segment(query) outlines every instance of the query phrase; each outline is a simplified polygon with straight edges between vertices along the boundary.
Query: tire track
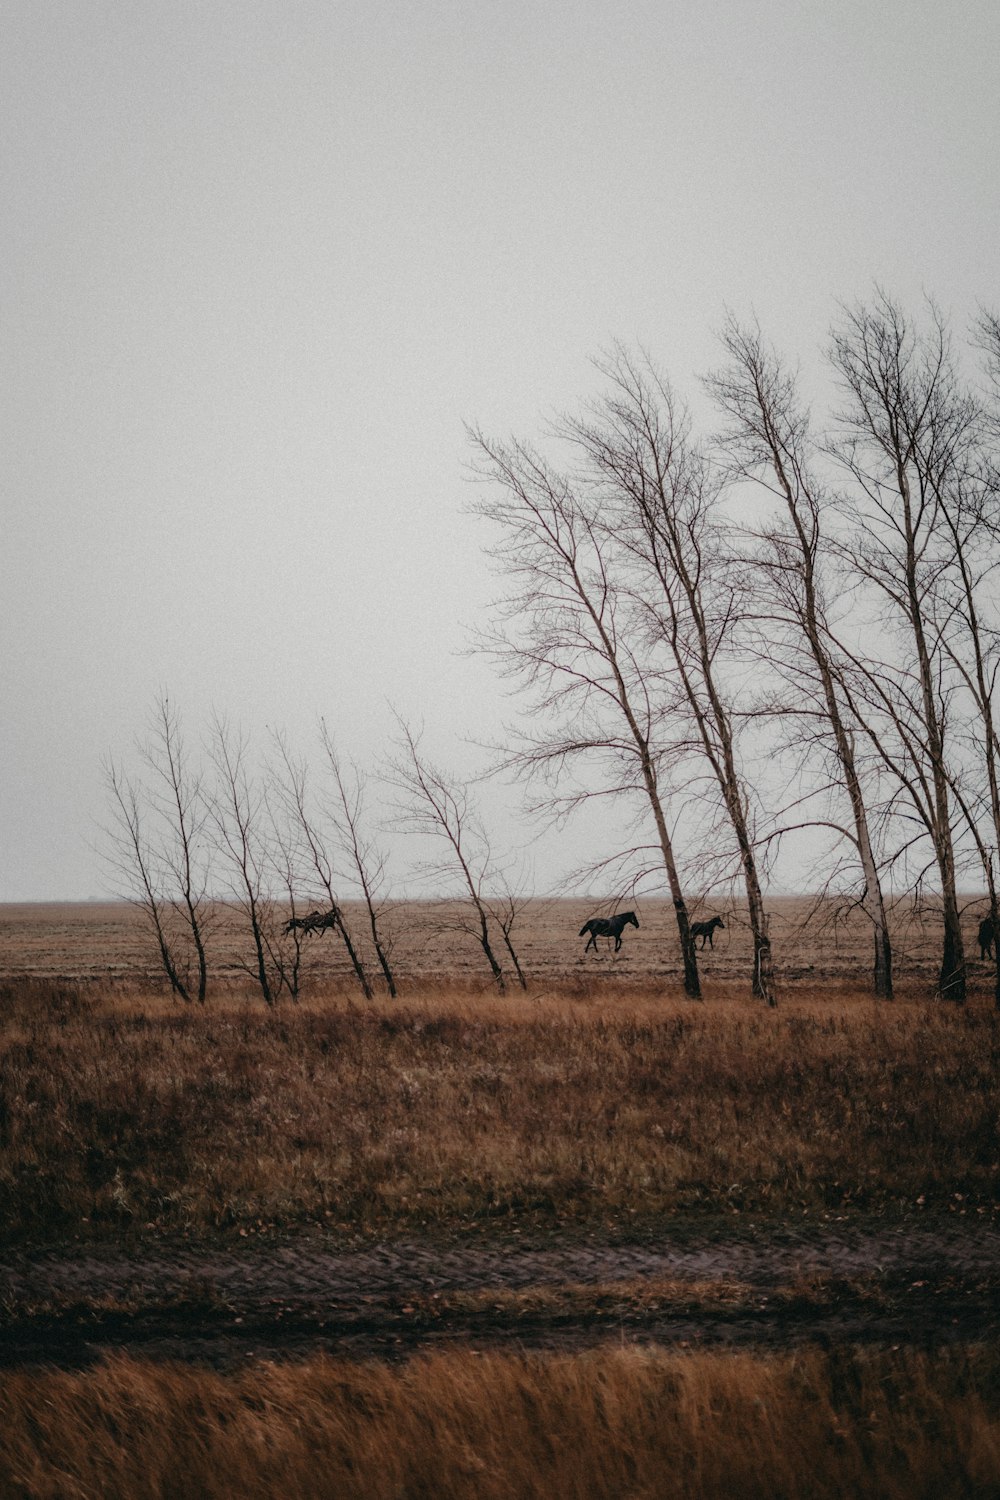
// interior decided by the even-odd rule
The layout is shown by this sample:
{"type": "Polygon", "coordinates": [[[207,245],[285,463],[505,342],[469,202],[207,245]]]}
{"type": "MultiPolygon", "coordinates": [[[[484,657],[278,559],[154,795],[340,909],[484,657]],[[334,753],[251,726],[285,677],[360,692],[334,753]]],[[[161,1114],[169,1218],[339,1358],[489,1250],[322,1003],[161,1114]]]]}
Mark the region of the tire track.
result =
{"type": "Polygon", "coordinates": [[[450,1339],[491,1346],[514,1342],[520,1347],[578,1347],[609,1335],[640,1340],[782,1344],[817,1338],[919,1342],[937,1338],[975,1338],[1000,1329],[1000,1227],[985,1219],[955,1217],[942,1223],[751,1224],[729,1233],[680,1231],[637,1246],[595,1242],[553,1244],[392,1242],[347,1250],[317,1239],[222,1248],[189,1244],[130,1250],[107,1245],[0,1257],[0,1364],[82,1363],[113,1347],[225,1365],[247,1357],[294,1357],[319,1349],[354,1356],[400,1354],[450,1339]],[[733,1308],[697,1302],[712,1286],[741,1288],[733,1308]],[[798,1285],[822,1290],[798,1303],[789,1291],[798,1285]],[[864,1288],[886,1289],[876,1305],[864,1288]],[[668,1283],[674,1290],[659,1298],[655,1289],[668,1283]]]}

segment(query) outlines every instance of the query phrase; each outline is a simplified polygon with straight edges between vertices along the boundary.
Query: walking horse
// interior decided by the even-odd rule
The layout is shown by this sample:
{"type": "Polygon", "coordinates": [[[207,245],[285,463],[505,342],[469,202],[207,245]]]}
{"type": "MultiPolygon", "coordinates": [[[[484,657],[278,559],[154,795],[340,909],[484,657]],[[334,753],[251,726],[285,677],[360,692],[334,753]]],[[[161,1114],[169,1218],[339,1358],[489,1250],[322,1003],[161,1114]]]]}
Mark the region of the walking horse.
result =
{"type": "Polygon", "coordinates": [[[597,937],[614,938],[614,951],[618,952],[622,946],[622,933],[625,927],[629,925],[639,928],[638,920],[634,910],[617,914],[611,918],[594,918],[586,922],[580,930],[579,936],[590,933],[584,952],[588,951],[592,944],[597,951],[597,937]]]}

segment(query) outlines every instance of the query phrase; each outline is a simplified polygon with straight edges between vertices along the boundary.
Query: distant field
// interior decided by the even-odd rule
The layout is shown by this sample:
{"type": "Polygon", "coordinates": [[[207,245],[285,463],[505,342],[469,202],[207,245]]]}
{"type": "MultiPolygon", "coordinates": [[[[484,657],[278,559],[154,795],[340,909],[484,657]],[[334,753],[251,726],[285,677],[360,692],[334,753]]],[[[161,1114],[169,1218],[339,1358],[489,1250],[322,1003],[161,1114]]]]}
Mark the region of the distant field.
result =
{"type": "MultiPolygon", "coordinates": [[[[621,953],[614,955],[602,939],[600,952],[584,954],[585,940],[577,936],[583,921],[610,908],[583,900],[535,900],[529,903],[512,936],[533,989],[554,986],[562,991],[606,989],[662,991],[679,987],[676,928],[671,908],[663,901],[635,900],[641,928],[626,930],[621,953]]],[[[0,904],[0,976],[162,983],[155,949],[141,913],[126,904],[0,904]]],[[[861,913],[801,897],[770,900],[772,937],[778,981],[800,990],[818,987],[864,991],[872,964],[870,933],[861,913]]],[[[456,930],[457,908],[448,903],[404,902],[391,907],[386,924],[393,937],[393,962],[403,983],[465,988],[491,984],[475,940],[456,930]]],[[[916,914],[910,904],[899,904],[894,917],[895,973],[900,994],[914,997],[932,990],[939,958],[939,924],[932,904],[916,914]]],[[[748,981],[752,943],[743,913],[721,905],[696,912],[699,917],[721,912],[727,925],[699,959],[707,996],[742,992],[748,981]]],[[[320,994],[354,982],[342,947],[332,933],[307,938],[304,993],[320,994]]],[[[210,945],[214,983],[226,990],[246,984],[238,960],[249,957],[231,912],[219,906],[210,945]]],[[[988,994],[992,982],[990,965],[979,963],[975,934],[984,901],[967,901],[965,925],[972,994],[988,994]]],[[[344,907],[361,952],[366,952],[363,914],[348,902],[344,907]]]]}

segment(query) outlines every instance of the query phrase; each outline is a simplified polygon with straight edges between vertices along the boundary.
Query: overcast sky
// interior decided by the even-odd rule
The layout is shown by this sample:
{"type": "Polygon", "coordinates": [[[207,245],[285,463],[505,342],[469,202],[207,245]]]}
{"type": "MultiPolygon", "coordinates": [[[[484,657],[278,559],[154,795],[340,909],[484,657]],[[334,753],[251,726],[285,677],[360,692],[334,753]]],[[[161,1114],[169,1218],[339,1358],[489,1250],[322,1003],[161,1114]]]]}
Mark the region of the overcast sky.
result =
{"type": "MultiPolygon", "coordinates": [[[[126,751],[160,690],[169,690],[196,738],[212,706],[256,729],[281,725],[304,750],[322,712],[346,749],[373,761],[389,732],[388,700],[419,721],[438,756],[464,765],[463,736],[488,737],[508,712],[484,662],[457,654],[491,593],[478,522],[466,514],[464,421],[527,435],[596,388],[589,359],[616,338],[643,341],[683,389],[716,360],[712,337],[726,309],[756,313],[777,344],[813,360],[837,307],[880,282],[908,304],[932,291],[962,331],[980,304],[997,303],[1000,8],[993,0],[702,0],[494,0],[490,5],[444,0],[168,0],[5,0],[0,104],[2,135],[3,486],[0,771],[0,900],[83,898],[107,888],[94,846],[102,813],[101,756],[126,751]]],[[[539,883],[551,887],[582,850],[580,833],[536,850],[539,883]]]]}

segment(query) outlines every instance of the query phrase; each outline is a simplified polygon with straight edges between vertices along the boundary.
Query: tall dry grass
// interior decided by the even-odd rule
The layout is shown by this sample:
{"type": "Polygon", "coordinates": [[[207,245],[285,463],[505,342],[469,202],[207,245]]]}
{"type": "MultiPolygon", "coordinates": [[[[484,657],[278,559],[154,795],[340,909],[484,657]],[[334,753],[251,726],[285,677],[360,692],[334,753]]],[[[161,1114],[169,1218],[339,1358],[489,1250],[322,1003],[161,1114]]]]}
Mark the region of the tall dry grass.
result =
{"type": "Polygon", "coordinates": [[[0,1492],[11,1500],[221,1500],[225,1497],[336,1497],[340,1500],[445,1500],[470,1496],[482,1500],[650,1500],[671,1497],[837,1500],[852,1496],[926,1500],[996,1496],[1000,1491],[1000,1363],[995,1352],[951,1351],[935,1355],[807,1351],[791,1356],[681,1354],[630,1349],[571,1356],[515,1357],[464,1352],[424,1356],[400,1367],[350,1365],[319,1358],[297,1365],[261,1365],[232,1376],[112,1357],[88,1373],[9,1374],[0,1381],[0,1492]]]}
{"type": "Polygon", "coordinates": [[[555,1226],[638,1225],[678,1211],[773,1211],[949,1205],[957,1211],[994,1204],[1000,1170],[1000,1020],[991,1009],[899,1004],[879,1009],[860,999],[805,1001],[772,1014],[743,1000],[698,1007],[663,1000],[643,1011],[555,998],[502,1003],[456,994],[395,1007],[303,1009],[273,1015],[242,1007],[192,1012],[119,995],[99,1003],[65,987],[0,985],[0,1233],[9,1239],[318,1225],[343,1232],[391,1233],[495,1221],[555,1226]]]}

